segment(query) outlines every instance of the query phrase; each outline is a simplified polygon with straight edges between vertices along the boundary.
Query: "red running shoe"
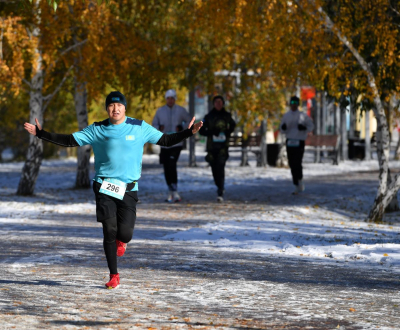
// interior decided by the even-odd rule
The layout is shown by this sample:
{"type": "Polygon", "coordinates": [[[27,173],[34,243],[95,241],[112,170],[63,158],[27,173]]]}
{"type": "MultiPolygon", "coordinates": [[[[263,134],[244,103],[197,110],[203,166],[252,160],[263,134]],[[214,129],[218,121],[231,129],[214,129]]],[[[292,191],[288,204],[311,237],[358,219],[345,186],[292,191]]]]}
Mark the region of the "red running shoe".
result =
{"type": "Polygon", "coordinates": [[[124,243],[118,240],[116,240],[117,250],[117,256],[119,257],[123,256],[125,252],[127,247],[127,243],[124,243]]]}
{"type": "Polygon", "coordinates": [[[110,281],[107,283],[105,285],[107,289],[115,289],[119,286],[120,282],[120,280],[119,273],[117,274],[110,274],[110,281]]]}

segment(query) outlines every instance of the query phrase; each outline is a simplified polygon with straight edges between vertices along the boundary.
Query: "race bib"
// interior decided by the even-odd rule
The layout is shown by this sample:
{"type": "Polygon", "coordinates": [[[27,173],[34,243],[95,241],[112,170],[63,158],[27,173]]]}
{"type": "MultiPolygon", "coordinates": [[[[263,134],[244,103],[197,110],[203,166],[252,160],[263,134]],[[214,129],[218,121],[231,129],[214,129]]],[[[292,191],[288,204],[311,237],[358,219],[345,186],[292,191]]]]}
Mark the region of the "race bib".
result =
{"type": "Polygon", "coordinates": [[[300,140],[290,139],[288,139],[287,142],[287,146],[290,147],[299,147],[300,145],[300,140]]]}
{"type": "Polygon", "coordinates": [[[104,179],[100,188],[99,192],[113,197],[122,200],[124,196],[126,189],[127,184],[119,180],[110,178],[106,178],[108,179],[104,179]]]}
{"type": "Polygon", "coordinates": [[[218,136],[213,135],[213,142],[220,142],[218,143],[224,142],[226,141],[226,137],[225,133],[221,132],[218,136]]]}

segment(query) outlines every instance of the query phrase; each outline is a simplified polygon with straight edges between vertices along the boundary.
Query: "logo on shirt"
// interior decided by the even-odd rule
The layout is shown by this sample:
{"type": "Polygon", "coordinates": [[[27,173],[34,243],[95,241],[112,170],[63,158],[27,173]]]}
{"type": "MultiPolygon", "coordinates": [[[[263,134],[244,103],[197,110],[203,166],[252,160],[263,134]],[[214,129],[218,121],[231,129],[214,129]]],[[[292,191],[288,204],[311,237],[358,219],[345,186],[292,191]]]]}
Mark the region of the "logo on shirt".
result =
{"type": "Polygon", "coordinates": [[[133,135],[126,135],[126,139],[127,141],[131,141],[135,140],[135,136],[133,135]]]}
{"type": "Polygon", "coordinates": [[[120,101],[120,98],[118,97],[112,97],[112,101],[120,101]]]}

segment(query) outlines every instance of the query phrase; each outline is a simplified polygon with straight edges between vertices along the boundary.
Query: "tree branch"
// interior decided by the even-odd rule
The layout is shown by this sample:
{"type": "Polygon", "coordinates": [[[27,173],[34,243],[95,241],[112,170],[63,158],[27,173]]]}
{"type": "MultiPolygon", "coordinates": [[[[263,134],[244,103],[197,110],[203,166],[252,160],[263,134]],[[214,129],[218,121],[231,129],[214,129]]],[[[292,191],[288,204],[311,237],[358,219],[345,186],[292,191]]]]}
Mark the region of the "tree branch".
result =
{"type": "Polygon", "coordinates": [[[79,47],[85,44],[88,40],[89,39],[86,39],[73,45],[69,47],[60,53],[60,56],[63,56],[64,55],[75,48],[79,47]]]}
{"type": "MultiPolygon", "coordinates": [[[[64,55],[70,51],[85,44],[88,40],[89,39],[86,39],[69,47],[61,52],[59,56],[60,57],[64,55]]],[[[52,62],[47,71],[51,71],[53,68],[57,63],[59,59],[59,58],[52,62]]]]}
{"type": "Polygon", "coordinates": [[[31,83],[24,78],[23,81],[25,83],[31,88],[32,87],[31,83]]]}
{"type": "Polygon", "coordinates": [[[399,16],[400,16],[400,12],[394,8],[393,7],[391,3],[390,2],[389,0],[389,6],[391,10],[399,16]]]}
{"type": "Polygon", "coordinates": [[[73,65],[71,65],[68,70],[64,76],[62,80],[55,90],[50,94],[42,98],[44,99],[45,103],[43,107],[43,114],[51,101],[54,97],[59,91],[62,87],[66,80],[69,74],[73,68],[73,65]]]}

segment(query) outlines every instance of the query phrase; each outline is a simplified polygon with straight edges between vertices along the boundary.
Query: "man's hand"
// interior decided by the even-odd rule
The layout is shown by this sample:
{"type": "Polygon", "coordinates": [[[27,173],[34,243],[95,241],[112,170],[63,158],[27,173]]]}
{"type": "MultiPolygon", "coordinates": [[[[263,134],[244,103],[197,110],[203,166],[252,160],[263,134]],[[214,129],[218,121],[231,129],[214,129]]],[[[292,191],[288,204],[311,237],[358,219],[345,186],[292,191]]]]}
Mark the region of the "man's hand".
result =
{"type": "Polygon", "coordinates": [[[307,130],[307,127],[301,124],[298,124],[298,129],[299,131],[303,131],[307,130]]]}
{"type": "Polygon", "coordinates": [[[36,127],[37,125],[38,130],[41,130],[42,128],[37,119],[36,117],[35,119],[36,125],[36,126],[34,125],[29,123],[25,123],[24,126],[25,129],[31,134],[35,136],[36,136],[36,127]]]}
{"type": "Polygon", "coordinates": [[[284,123],[281,127],[282,130],[285,131],[286,131],[287,127],[286,123],[284,123]]]}
{"type": "Polygon", "coordinates": [[[196,134],[200,129],[203,125],[203,122],[201,121],[195,124],[194,125],[195,118],[194,116],[188,126],[189,129],[191,129],[193,134],[196,134]]]}

